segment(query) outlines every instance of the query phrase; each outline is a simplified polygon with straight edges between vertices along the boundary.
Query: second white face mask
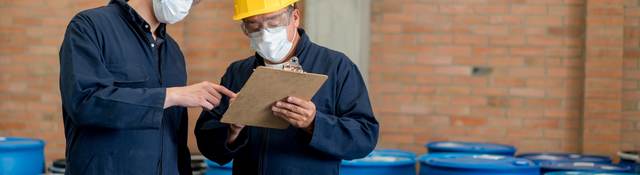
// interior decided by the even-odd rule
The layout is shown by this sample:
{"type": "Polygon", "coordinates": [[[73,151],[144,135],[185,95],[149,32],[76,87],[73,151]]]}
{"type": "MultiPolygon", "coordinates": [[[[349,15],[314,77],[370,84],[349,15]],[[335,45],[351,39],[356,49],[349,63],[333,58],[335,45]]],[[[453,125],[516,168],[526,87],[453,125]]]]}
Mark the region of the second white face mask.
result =
{"type": "Polygon", "coordinates": [[[169,24],[173,24],[178,22],[184,19],[188,14],[192,6],[193,0],[153,0],[153,5],[154,13],[156,17],[159,22],[169,24]]]}
{"type": "Polygon", "coordinates": [[[285,58],[290,51],[292,47],[292,42],[288,40],[286,26],[281,26],[283,27],[271,28],[272,29],[266,28],[261,30],[257,32],[251,33],[249,35],[251,39],[251,47],[261,56],[265,59],[272,63],[279,63],[283,62],[285,58]]]}

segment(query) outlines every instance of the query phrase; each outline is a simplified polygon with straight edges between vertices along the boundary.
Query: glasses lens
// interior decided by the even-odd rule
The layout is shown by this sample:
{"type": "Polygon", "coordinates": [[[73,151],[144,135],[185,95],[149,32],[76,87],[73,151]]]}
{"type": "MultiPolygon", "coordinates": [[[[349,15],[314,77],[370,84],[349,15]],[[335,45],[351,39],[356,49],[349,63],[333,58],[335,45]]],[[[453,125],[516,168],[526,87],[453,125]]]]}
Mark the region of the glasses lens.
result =
{"type": "Polygon", "coordinates": [[[283,26],[289,25],[290,17],[290,16],[287,10],[281,14],[270,18],[263,21],[243,21],[242,24],[243,29],[250,33],[256,32],[261,30],[266,27],[267,28],[275,28],[283,26]]]}

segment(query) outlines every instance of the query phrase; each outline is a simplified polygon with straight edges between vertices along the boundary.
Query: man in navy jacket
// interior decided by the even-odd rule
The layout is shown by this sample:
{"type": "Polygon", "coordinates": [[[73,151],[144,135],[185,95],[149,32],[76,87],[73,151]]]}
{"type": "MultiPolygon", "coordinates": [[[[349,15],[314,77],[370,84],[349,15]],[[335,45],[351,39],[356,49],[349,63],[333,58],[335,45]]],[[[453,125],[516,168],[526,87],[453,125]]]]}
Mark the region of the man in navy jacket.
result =
{"type": "Polygon", "coordinates": [[[209,82],[186,86],[186,74],[184,57],[179,47],[166,31],[166,23],[174,23],[184,18],[191,7],[192,0],[172,0],[168,1],[148,0],[113,0],[106,6],[80,12],[74,17],[68,26],[60,52],[60,86],[66,142],[66,174],[98,174],[113,175],[130,174],[134,175],[151,174],[191,174],[190,153],[187,147],[188,120],[186,107],[201,107],[210,109],[219,104],[221,93],[232,97],[236,95],[223,87],[209,82]]]}
{"type": "Polygon", "coordinates": [[[225,164],[233,160],[233,174],[324,175],[338,174],[341,160],[362,158],[372,151],[377,143],[379,126],[373,114],[365,85],[358,68],[343,54],[320,46],[311,42],[303,29],[299,28],[300,13],[293,3],[298,0],[280,1],[265,1],[266,5],[255,13],[243,13],[243,3],[251,3],[252,0],[236,0],[236,12],[235,19],[242,19],[242,27],[245,33],[251,40],[252,47],[257,51],[254,56],[231,63],[220,83],[234,92],[239,92],[256,67],[261,66],[283,69],[284,65],[299,64],[305,72],[324,74],[329,77],[310,102],[296,97],[289,97],[275,103],[271,108],[275,116],[282,118],[292,124],[287,129],[281,130],[222,123],[219,121],[227,109],[231,99],[223,98],[220,105],[213,110],[206,110],[202,112],[196,126],[195,132],[199,149],[206,157],[220,164],[225,164]],[[270,7],[268,2],[275,3],[276,9],[270,7]],[[295,62],[294,57],[300,60],[295,62]]]}

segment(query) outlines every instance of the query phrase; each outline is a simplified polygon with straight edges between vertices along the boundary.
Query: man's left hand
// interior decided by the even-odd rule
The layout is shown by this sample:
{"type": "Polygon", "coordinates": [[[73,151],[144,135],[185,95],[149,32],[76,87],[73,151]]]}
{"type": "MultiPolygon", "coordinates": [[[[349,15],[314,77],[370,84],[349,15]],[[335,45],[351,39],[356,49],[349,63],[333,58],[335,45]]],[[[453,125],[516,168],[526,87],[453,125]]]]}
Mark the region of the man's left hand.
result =
{"type": "Polygon", "coordinates": [[[315,118],[316,112],[316,107],[314,103],[310,101],[300,99],[300,98],[290,96],[282,100],[278,101],[272,106],[272,110],[274,115],[283,119],[288,122],[295,127],[303,129],[309,133],[313,133],[313,122],[315,118]]]}

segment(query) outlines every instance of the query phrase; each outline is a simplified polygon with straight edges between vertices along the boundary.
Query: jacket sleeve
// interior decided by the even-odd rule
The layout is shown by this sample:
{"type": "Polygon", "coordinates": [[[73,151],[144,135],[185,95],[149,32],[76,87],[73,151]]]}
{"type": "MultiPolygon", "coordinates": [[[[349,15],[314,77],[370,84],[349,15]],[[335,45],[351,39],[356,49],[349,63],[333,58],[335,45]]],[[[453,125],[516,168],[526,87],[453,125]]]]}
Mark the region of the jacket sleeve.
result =
{"type": "Polygon", "coordinates": [[[89,18],[80,14],[74,17],[70,23],[65,34],[60,53],[60,87],[64,112],[70,116],[70,120],[77,126],[121,129],[136,128],[159,128],[164,110],[165,88],[132,88],[122,87],[115,81],[113,76],[105,65],[97,32],[89,18]]]}
{"type": "Polygon", "coordinates": [[[379,126],[373,114],[368,95],[364,82],[356,66],[352,64],[342,75],[338,74],[339,80],[343,81],[338,83],[336,105],[336,116],[318,111],[316,114],[313,133],[311,137],[310,146],[322,152],[340,159],[355,159],[364,157],[374,149],[377,143],[379,126]]]}
{"type": "MultiPolygon", "coordinates": [[[[237,151],[247,145],[248,141],[247,131],[250,127],[245,127],[239,135],[234,144],[227,144],[226,141],[228,137],[229,128],[229,124],[222,123],[220,120],[227,109],[229,104],[229,98],[224,95],[219,106],[210,111],[204,110],[201,113],[195,127],[195,134],[198,148],[203,155],[209,159],[221,165],[223,165],[229,162],[234,158],[237,151]]],[[[230,80],[232,65],[227,70],[221,81],[221,85],[235,92],[239,91],[232,88],[230,80]]]]}

